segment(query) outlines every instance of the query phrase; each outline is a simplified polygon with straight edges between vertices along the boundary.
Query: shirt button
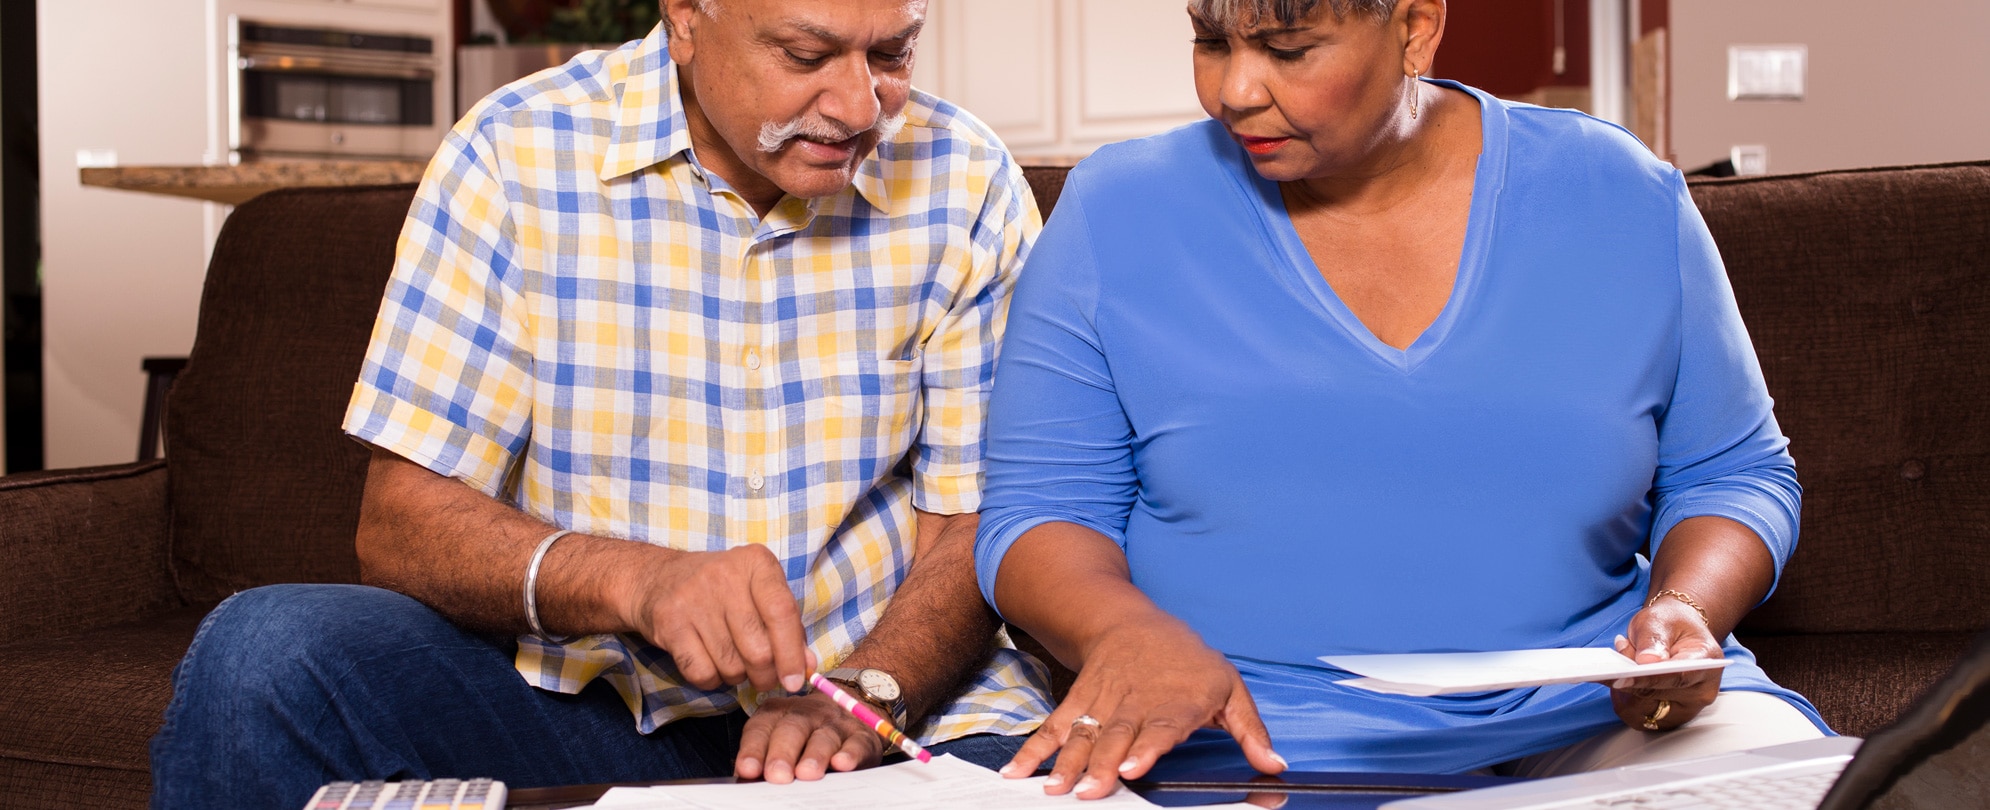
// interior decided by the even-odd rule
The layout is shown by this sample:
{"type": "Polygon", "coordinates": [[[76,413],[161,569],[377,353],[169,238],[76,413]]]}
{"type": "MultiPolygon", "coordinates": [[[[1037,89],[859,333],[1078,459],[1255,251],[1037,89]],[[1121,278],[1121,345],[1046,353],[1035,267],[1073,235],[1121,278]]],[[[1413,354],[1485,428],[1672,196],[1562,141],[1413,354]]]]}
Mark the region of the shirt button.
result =
{"type": "Polygon", "coordinates": [[[758,491],[763,488],[765,481],[760,471],[755,470],[748,476],[747,483],[751,490],[758,491]]]}
{"type": "Polygon", "coordinates": [[[747,368],[751,370],[756,370],[760,368],[761,364],[760,355],[755,351],[748,351],[745,361],[747,368]]]}

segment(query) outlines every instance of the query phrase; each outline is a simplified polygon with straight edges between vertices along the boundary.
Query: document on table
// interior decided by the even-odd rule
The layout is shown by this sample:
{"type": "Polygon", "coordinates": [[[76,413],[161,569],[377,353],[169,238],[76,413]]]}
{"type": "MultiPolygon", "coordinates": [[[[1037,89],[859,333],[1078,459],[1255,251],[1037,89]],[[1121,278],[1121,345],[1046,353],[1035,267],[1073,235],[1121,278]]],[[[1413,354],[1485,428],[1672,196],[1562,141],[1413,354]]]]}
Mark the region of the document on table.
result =
{"type": "Polygon", "coordinates": [[[1385,694],[1420,696],[1481,692],[1543,685],[1616,680],[1620,678],[1724,668],[1732,662],[1725,659],[1681,659],[1640,665],[1609,648],[1575,648],[1459,653],[1320,656],[1325,663],[1365,677],[1338,681],[1342,685],[1385,694]]]}
{"type": "MultiPolygon", "coordinates": [[[[832,772],[820,780],[777,784],[754,782],[731,784],[702,784],[612,788],[592,807],[631,810],[730,810],[734,808],[768,808],[774,810],[855,810],[944,807],[971,810],[1001,810],[1077,806],[1080,802],[1070,795],[1048,796],[1041,791],[1044,777],[1010,780],[993,771],[949,755],[942,755],[925,764],[915,761],[845,773],[832,772]]],[[[1124,787],[1105,799],[1082,803],[1086,807],[1156,807],[1124,787]]]]}

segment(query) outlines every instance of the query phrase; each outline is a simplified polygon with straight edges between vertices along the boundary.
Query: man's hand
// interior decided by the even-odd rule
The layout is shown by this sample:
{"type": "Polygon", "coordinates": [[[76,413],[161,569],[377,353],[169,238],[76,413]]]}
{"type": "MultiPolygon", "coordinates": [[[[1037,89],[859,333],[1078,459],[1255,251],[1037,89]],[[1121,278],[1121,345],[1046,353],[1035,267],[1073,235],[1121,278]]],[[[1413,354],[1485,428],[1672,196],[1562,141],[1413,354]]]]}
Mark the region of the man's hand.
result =
{"type": "Polygon", "coordinates": [[[735,763],[735,775],[742,779],[762,778],[773,783],[820,779],[829,769],[844,772],[878,765],[883,753],[882,737],[817,690],[799,697],[768,697],[745,725],[735,763]]]}
{"type": "MultiPolygon", "coordinates": [[[[750,681],[761,693],[800,692],[817,663],[807,646],[797,600],[774,553],[756,544],[715,552],[686,552],[625,540],[574,533],[556,542],[544,556],[535,588],[541,622],[554,634],[636,633],[670,654],[685,681],[704,690],[750,681]]],[[[386,450],[374,449],[356,542],[363,582],[413,595],[459,624],[485,633],[527,633],[519,588],[535,548],[553,527],[456,480],[441,476],[386,450]]],[[[949,700],[986,652],[997,623],[974,583],[972,548],[976,516],[918,513],[914,566],[877,623],[842,665],[921,675],[901,681],[909,716],[918,717],[949,700]]],[[[766,763],[780,763],[779,781],[799,771],[820,775],[825,767],[843,768],[840,747],[850,741],[870,752],[849,761],[851,768],[877,763],[882,743],[873,732],[824,698],[812,697],[803,741],[785,747],[774,731],[777,719],[793,714],[776,699],[749,723],[767,734],[745,772],[760,774],[766,763]],[[799,763],[817,729],[834,724],[838,742],[813,770],[799,763]]]]}
{"type": "Polygon", "coordinates": [[[801,691],[814,664],[807,648],[796,599],[774,554],[762,545],[748,545],[715,552],[676,552],[625,574],[623,621],[655,645],[670,653],[680,674],[693,685],[707,690],[749,681],[761,692],[801,691]]]}
{"type": "MultiPolygon", "coordinates": [[[[974,583],[972,548],[976,514],[943,516],[919,511],[913,568],[873,629],[837,667],[882,669],[898,676],[907,714],[915,724],[930,711],[946,704],[978,662],[984,660],[997,623],[992,612],[982,600],[974,583]]],[[[734,772],[741,779],[763,778],[770,782],[818,779],[829,770],[848,771],[878,765],[886,746],[881,736],[817,690],[799,697],[767,697],[745,726],[734,772]]],[[[890,714],[882,707],[872,706],[882,717],[890,714]]]]}

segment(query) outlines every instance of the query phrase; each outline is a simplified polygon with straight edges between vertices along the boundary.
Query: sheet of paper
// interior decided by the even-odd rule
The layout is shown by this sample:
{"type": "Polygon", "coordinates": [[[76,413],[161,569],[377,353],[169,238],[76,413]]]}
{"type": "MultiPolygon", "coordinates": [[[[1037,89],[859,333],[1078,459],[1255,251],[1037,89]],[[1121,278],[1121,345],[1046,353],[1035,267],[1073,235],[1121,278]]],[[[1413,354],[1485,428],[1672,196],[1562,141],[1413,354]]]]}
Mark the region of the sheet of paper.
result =
{"type": "Polygon", "coordinates": [[[1387,694],[1422,696],[1489,691],[1543,685],[1599,681],[1727,667],[1731,662],[1724,659],[1675,660],[1641,665],[1608,648],[1578,648],[1459,653],[1320,656],[1320,661],[1365,677],[1338,681],[1342,685],[1387,694]]]}
{"type": "MultiPolygon", "coordinates": [[[[1081,802],[1069,795],[1051,797],[1042,793],[1043,778],[1009,780],[990,770],[949,755],[934,758],[929,764],[913,761],[846,773],[831,773],[820,780],[779,785],[764,782],[611,788],[594,807],[627,810],[731,810],[735,808],[760,808],[770,810],[856,810],[947,807],[968,810],[1000,810],[1078,806],[1081,802]]],[[[1083,807],[1156,807],[1131,791],[1122,788],[1105,799],[1083,803],[1083,807]]]]}

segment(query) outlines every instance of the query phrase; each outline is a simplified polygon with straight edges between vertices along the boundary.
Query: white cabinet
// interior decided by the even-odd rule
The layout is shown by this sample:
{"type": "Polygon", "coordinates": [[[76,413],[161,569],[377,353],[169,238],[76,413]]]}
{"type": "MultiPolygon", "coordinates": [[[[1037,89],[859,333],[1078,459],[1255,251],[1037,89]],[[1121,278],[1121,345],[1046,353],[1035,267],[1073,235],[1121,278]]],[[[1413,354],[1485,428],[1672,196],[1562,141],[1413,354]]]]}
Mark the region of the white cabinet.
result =
{"type": "Polygon", "coordinates": [[[1057,17],[1058,0],[1008,0],[1002,3],[968,0],[940,0],[929,7],[929,25],[937,25],[937,31],[922,37],[920,58],[922,65],[938,62],[939,85],[927,88],[962,106],[996,130],[1012,150],[1055,146],[1059,140],[1057,17]]]}
{"type": "Polygon", "coordinates": [[[1079,157],[1105,143],[1157,133],[1204,117],[1193,91],[1189,21],[1181,4],[1146,0],[932,0],[926,33],[922,38],[915,83],[963,107],[989,124],[1018,156],[1079,157]]]}
{"type": "Polygon", "coordinates": [[[1158,3],[1151,0],[1062,0],[1062,44],[1067,64],[1063,102],[1070,140],[1079,144],[1097,144],[1152,134],[1205,117],[1193,89],[1191,27],[1181,3],[1158,3]]]}

